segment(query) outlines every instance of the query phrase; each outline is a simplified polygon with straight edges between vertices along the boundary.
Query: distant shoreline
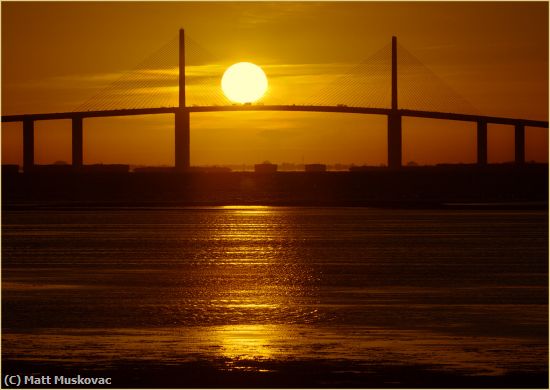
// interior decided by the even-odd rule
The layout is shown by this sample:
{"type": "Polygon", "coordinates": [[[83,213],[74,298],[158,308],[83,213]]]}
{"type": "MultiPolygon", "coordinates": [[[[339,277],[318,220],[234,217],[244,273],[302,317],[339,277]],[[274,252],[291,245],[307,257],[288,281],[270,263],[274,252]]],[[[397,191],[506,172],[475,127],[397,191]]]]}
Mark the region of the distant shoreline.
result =
{"type": "Polygon", "coordinates": [[[397,170],[369,170],[350,172],[284,172],[268,173],[238,172],[145,172],[141,173],[105,172],[72,173],[60,172],[2,173],[2,207],[6,210],[38,208],[63,208],[186,207],[204,207],[233,205],[323,207],[354,207],[452,209],[548,209],[548,164],[527,164],[523,166],[501,165],[481,167],[464,166],[410,167],[397,170]]]}

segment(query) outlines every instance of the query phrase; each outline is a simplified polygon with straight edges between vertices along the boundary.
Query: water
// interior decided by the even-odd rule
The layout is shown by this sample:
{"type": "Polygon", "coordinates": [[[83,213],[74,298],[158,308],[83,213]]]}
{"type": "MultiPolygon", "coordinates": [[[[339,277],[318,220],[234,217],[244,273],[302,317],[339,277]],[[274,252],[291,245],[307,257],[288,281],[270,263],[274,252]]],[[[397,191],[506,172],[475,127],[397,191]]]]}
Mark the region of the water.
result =
{"type": "MultiPolygon", "coordinates": [[[[74,370],[120,370],[131,365],[139,372],[154,367],[168,373],[167,385],[181,384],[169,370],[175,367],[188,373],[194,384],[214,383],[192,373],[197,364],[206,365],[213,376],[237,373],[247,378],[269,377],[281,384],[301,384],[291,379],[297,370],[304,375],[302,383],[319,386],[411,385],[420,371],[429,385],[429,376],[448,375],[463,378],[488,378],[504,377],[512,373],[547,374],[548,358],[548,213],[541,211],[390,210],[359,208],[205,207],[201,208],[8,211],[2,215],[2,359],[10,371],[25,367],[74,370]]],[[[127,374],[119,379],[118,385],[131,383],[127,374]]]]}

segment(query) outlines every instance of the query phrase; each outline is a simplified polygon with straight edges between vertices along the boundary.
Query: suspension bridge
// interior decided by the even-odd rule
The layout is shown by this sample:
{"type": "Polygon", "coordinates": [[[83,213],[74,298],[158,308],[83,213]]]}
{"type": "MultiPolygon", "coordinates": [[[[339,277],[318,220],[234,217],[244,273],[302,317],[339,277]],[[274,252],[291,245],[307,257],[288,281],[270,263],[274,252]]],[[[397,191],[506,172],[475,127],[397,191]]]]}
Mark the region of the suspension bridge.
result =
{"type": "MultiPolygon", "coordinates": [[[[159,90],[159,86],[149,79],[142,80],[135,77],[123,77],[74,111],[67,112],[9,115],[2,116],[1,122],[21,122],[23,126],[23,166],[24,172],[32,171],[35,165],[34,153],[35,145],[35,122],[45,120],[72,120],[72,166],[77,170],[83,166],[83,125],[86,118],[166,114],[174,114],[174,129],[175,171],[186,172],[190,167],[190,123],[190,113],[241,111],[270,111],[348,113],[387,116],[387,165],[391,170],[402,167],[402,117],[412,117],[469,122],[477,124],[477,164],[481,166],[488,164],[488,145],[487,130],[488,124],[498,124],[514,126],[515,138],[515,164],[525,163],[525,127],[548,128],[548,121],[489,116],[472,113],[447,112],[439,110],[400,108],[398,104],[398,48],[396,36],[392,38],[391,46],[385,47],[359,66],[349,74],[340,78],[322,92],[316,95],[315,104],[247,104],[241,105],[229,104],[226,98],[219,98],[219,88],[209,94],[214,97],[209,104],[186,104],[186,37],[182,28],[177,39],[178,73],[178,105],[155,107],[139,107],[151,101],[153,94],[149,94],[149,98],[141,101],[130,91],[138,87],[150,87],[154,90],[159,90]],[[373,74],[382,72],[381,59],[387,57],[392,58],[389,67],[389,82],[391,86],[389,107],[384,107],[384,97],[375,96],[378,91],[370,85],[361,85],[354,75],[359,72],[373,74]],[[377,106],[361,105],[363,97],[370,98],[377,106]],[[118,100],[112,98],[116,95],[125,97],[117,103],[127,108],[114,108],[118,100]],[[348,99],[352,104],[336,103],[348,99]],[[119,90],[127,90],[122,95],[119,90]],[[332,100],[333,104],[325,103],[332,100]]],[[[149,65],[158,64],[159,60],[169,49],[163,47],[152,59],[143,63],[141,70],[146,70],[149,65]]],[[[453,108],[465,106],[456,93],[450,100],[453,108]]],[[[426,100],[427,92],[420,92],[416,87],[416,100],[426,100]]],[[[409,55],[417,64],[421,63],[405,51],[405,56],[409,55]]]]}

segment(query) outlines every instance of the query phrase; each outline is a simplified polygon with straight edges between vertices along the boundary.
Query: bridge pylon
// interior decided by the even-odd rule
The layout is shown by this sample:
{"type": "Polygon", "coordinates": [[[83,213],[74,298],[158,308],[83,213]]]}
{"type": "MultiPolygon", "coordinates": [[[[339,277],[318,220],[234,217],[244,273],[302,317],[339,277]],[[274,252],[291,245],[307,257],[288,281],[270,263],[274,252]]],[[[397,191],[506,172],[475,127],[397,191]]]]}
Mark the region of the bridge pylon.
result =
{"type": "Polygon", "coordinates": [[[190,169],[190,111],[186,108],[185,79],[185,36],[184,29],[180,29],[179,34],[179,99],[178,108],[175,114],[175,137],[174,141],[175,149],[175,170],[182,172],[190,169]]]}
{"type": "Polygon", "coordinates": [[[525,163],[525,125],[521,124],[516,124],[515,127],[515,163],[520,165],[525,163]]]}
{"type": "Polygon", "coordinates": [[[23,122],[23,168],[24,172],[29,172],[33,169],[35,164],[34,153],[34,135],[35,131],[34,126],[34,120],[30,119],[24,119],[23,122]]]}
{"type": "Polygon", "coordinates": [[[400,114],[394,113],[388,115],[388,156],[387,156],[389,168],[400,168],[402,165],[402,118],[400,114]]]}
{"type": "Polygon", "coordinates": [[[190,112],[184,108],[177,110],[175,114],[175,138],[174,142],[175,146],[175,167],[176,171],[187,171],[190,167],[190,112]]]}
{"type": "Polygon", "coordinates": [[[402,118],[398,110],[397,58],[397,39],[394,35],[392,38],[392,81],[391,90],[392,94],[391,99],[391,111],[387,119],[387,160],[389,168],[401,168],[402,164],[402,118]]]}
{"type": "Polygon", "coordinates": [[[487,126],[487,122],[482,120],[477,122],[477,165],[482,166],[487,165],[488,159],[488,145],[487,126]]]}
{"type": "Polygon", "coordinates": [[[83,117],[77,116],[72,118],[72,166],[74,169],[78,169],[82,168],[83,164],[83,117]]]}

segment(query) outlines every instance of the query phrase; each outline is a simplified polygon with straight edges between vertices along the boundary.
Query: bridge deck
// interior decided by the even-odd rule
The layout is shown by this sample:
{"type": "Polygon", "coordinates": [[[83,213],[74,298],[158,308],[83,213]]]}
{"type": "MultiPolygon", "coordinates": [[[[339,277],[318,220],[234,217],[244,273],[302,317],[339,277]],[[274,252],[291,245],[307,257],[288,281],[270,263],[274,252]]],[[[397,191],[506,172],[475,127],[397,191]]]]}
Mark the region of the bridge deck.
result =
{"type": "Polygon", "coordinates": [[[401,109],[394,111],[387,108],[374,108],[339,106],[288,105],[228,105],[226,106],[192,106],[183,108],[171,107],[128,109],[96,111],[49,113],[35,114],[9,115],[0,117],[2,122],[15,122],[43,120],[124,116],[159,114],[173,114],[180,110],[185,110],[191,112],[219,112],[242,111],[279,111],[302,112],[321,112],[384,115],[396,114],[407,117],[415,117],[446,120],[477,122],[483,122],[495,124],[518,125],[548,128],[548,121],[524,119],[453,113],[448,113],[401,109]]]}

